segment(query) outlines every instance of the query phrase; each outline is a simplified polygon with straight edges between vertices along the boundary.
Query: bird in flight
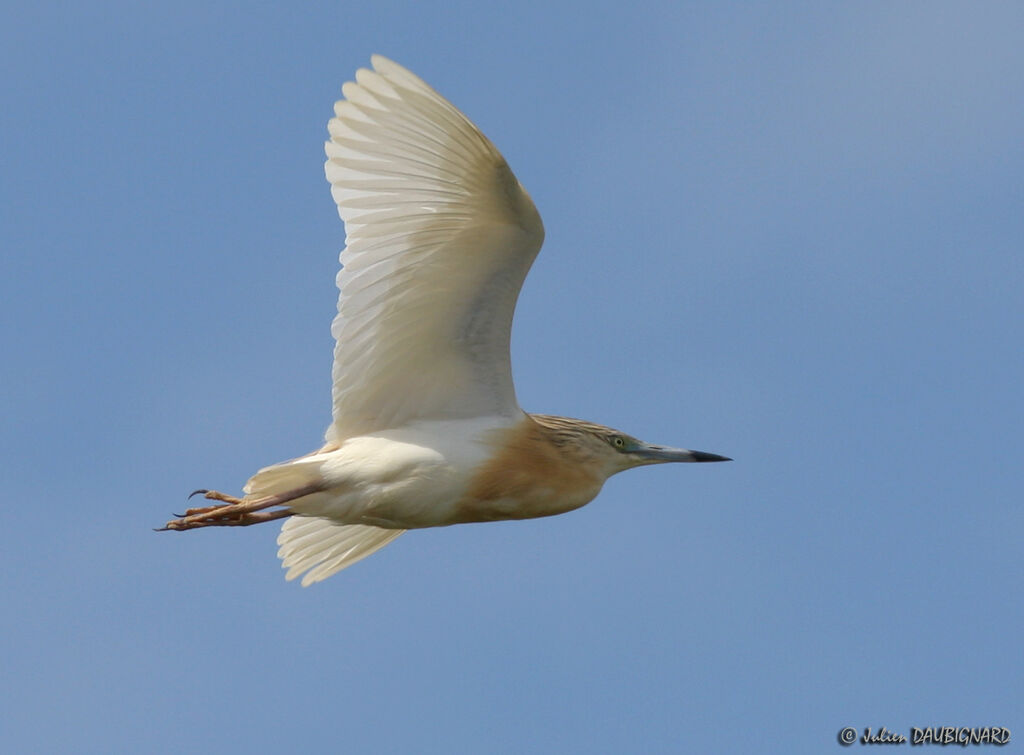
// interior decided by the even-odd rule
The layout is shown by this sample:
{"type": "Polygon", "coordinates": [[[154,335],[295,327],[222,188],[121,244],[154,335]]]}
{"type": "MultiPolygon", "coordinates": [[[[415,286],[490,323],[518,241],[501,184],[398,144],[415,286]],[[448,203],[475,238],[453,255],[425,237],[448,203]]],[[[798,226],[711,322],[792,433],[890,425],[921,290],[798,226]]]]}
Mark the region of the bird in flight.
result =
{"type": "Polygon", "coordinates": [[[244,526],[286,518],[277,542],[288,580],[301,576],[303,586],[319,581],[368,556],[410,529],[557,515],[591,502],[611,475],[638,466],[671,462],[729,461],[720,455],[650,444],[612,428],[566,417],[524,413],[517,402],[510,367],[510,330],[518,293],[544,239],[543,225],[534,204],[494,145],[455,107],[414,74],[382,56],[372,56],[373,70],[358,69],[355,82],[346,83],[328,128],[326,176],[346,230],[346,246],[340,258],[338,315],[334,318],[333,420],[319,451],[261,469],[248,482],[241,498],[214,491],[197,490],[214,504],[190,509],[160,529],[182,531],[215,526],[244,526]]]}

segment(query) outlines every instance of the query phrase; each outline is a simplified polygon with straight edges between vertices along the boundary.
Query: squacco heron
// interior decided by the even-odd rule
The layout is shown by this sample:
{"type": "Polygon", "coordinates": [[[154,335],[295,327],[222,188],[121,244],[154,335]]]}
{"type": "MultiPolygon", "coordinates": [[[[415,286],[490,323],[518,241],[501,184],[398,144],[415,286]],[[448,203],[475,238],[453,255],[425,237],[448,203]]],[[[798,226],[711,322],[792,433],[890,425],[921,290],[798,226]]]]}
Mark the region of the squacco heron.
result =
{"type": "Polygon", "coordinates": [[[195,491],[216,504],[190,509],[161,529],[178,531],[215,526],[243,526],[286,518],[277,542],[288,580],[303,575],[302,585],[317,582],[375,552],[407,530],[456,524],[551,516],[577,509],[595,498],[609,476],[634,467],[659,463],[728,461],[724,456],[650,444],[606,426],[564,417],[525,413],[517,403],[510,366],[510,327],[519,291],[545,235],[541,219],[529,196],[496,148],[462,113],[414,74],[384,57],[372,57],[373,70],[359,69],[355,82],[346,83],[329,125],[325,171],[347,233],[337,283],[341,293],[334,322],[333,417],[322,448],[305,456],[261,469],[247,482],[242,499],[207,489],[195,491]]]}

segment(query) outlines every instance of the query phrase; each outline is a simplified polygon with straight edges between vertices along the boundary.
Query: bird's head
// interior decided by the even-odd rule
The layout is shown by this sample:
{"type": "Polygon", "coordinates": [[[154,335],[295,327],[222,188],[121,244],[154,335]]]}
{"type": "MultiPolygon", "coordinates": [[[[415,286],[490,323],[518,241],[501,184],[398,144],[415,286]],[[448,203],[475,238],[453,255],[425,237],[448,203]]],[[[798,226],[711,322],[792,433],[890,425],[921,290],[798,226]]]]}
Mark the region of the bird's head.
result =
{"type": "Polygon", "coordinates": [[[731,461],[728,457],[700,451],[651,444],[612,428],[579,420],[545,415],[531,415],[534,420],[549,430],[550,437],[569,452],[579,456],[588,463],[600,465],[607,476],[638,466],[676,462],[708,462],[731,461]]]}

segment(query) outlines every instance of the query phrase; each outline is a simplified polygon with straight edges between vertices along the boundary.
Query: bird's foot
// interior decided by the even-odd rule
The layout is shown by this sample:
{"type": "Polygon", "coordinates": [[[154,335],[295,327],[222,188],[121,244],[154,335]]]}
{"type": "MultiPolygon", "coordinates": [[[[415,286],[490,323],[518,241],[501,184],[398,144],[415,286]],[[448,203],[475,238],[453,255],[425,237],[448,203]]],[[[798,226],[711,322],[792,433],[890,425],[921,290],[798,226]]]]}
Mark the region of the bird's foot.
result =
{"type": "Polygon", "coordinates": [[[205,499],[223,502],[212,506],[188,508],[185,512],[156,531],[180,531],[211,526],[246,526],[284,517],[290,515],[290,510],[286,509],[273,512],[266,512],[261,510],[277,504],[276,496],[265,498],[247,500],[216,491],[198,490],[192,493],[189,498],[202,494],[205,499]]]}
{"type": "Polygon", "coordinates": [[[182,518],[186,518],[209,513],[217,512],[226,508],[225,504],[236,505],[245,503],[244,499],[232,496],[216,491],[201,489],[192,492],[188,497],[190,499],[198,495],[202,494],[204,498],[211,500],[222,501],[222,504],[204,507],[194,507],[186,509],[185,514],[174,514],[175,517],[182,518]]]}
{"type": "Polygon", "coordinates": [[[188,497],[188,500],[198,495],[202,495],[205,499],[222,501],[222,502],[234,504],[242,503],[243,499],[225,494],[218,491],[214,491],[203,489],[199,489],[192,492],[188,497]]]}
{"type": "Polygon", "coordinates": [[[303,496],[320,491],[321,487],[317,485],[310,485],[305,487],[275,495],[245,500],[216,491],[198,490],[192,493],[189,498],[201,494],[207,499],[223,502],[213,506],[190,508],[177,518],[170,521],[155,531],[183,531],[197,528],[215,526],[247,526],[283,518],[294,514],[290,507],[269,512],[264,509],[280,506],[303,496]]]}
{"type": "Polygon", "coordinates": [[[209,513],[195,514],[170,521],[163,527],[154,529],[157,531],[182,531],[204,527],[219,526],[247,526],[283,518],[294,514],[290,509],[280,509],[275,511],[237,512],[225,511],[229,506],[209,507],[209,513]]]}

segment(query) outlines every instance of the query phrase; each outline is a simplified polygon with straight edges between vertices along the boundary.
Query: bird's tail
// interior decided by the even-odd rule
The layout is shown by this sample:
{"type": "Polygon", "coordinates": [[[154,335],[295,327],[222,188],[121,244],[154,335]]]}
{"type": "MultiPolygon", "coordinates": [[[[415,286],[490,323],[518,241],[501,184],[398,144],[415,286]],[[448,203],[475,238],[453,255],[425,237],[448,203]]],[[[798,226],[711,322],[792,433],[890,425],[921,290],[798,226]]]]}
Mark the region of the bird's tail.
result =
{"type": "MultiPolygon", "coordinates": [[[[306,515],[294,515],[286,520],[277,539],[282,567],[288,569],[286,579],[291,580],[303,575],[302,585],[306,586],[324,579],[371,554],[396,538],[406,530],[380,528],[375,526],[338,523],[328,518],[306,515]]],[[[318,453],[264,468],[251,478],[244,488],[248,498],[277,494],[309,485],[320,478],[320,459],[318,453]]],[[[330,493],[314,493],[300,499],[304,510],[314,510],[326,508],[315,499],[330,493]]]]}
{"type": "Polygon", "coordinates": [[[406,530],[386,529],[365,525],[344,525],[320,517],[292,516],[284,524],[277,540],[279,546],[278,557],[282,559],[282,567],[288,569],[286,579],[291,580],[305,573],[301,583],[304,587],[328,577],[373,553],[389,543],[406,530]]]}

